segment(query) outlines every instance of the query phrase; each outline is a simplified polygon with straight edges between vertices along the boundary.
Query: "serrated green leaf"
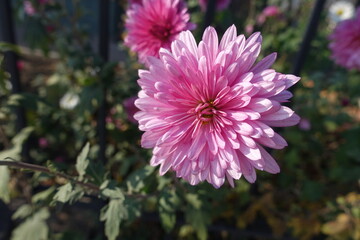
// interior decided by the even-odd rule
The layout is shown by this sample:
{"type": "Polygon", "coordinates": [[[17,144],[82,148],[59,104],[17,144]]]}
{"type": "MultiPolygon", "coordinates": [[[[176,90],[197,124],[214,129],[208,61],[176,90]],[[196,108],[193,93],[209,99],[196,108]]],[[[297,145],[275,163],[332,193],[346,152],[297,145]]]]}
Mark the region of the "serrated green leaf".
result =
{"type": "Polygon", "coordinates": [[[134,198],[125,198],[124,203],[124,205],[127,210],[128,215],[127,220],[127,221],[131,221],[130,222],[138,218],[141,214],[142,204],[141,200],[134,198]]]}
{"type": "Polygon", "coordinates": [[[125,197],[124,196],[122,192],[119,188],[115,188],[117,189],[104,189],[102,192],[103,195],[111,199],[120,199],[124,200],[125,197]]]}
{"type": "Polygon", "coordinates": [[[187,213],[187,220],[193,227],[196,232],[197,236],[200,240],[206,240],[208,237],[207,230],[208,216],[203,211],[194,209],[190,209],[187,213]]]}
{"type": "Polygon", "coordinates": [[[20,155],[22,150],[22,146],[24,142],[29,136],[34,129],[33,127],[25,127],[27,128],[23,128],[12,140],[12,148],[5,150],[0,152],[0,159],[4,159],[9,158],[15,159],[15,160],[20,158],[20,155]]]}
{"type": "Polygon", "coordinates": [[[47,208],[42,208],[32,216],[30,217],[17,227],[13,232],[12,237],[11,235],[11,240],[47,240],[48,238],[49,229],[46,223],[47,218],[50,216],[49,212],[47,208]]]}
{"type": "Polygon", "coordinates": [[[145,185],[144,180],[153,173],[155,168],[149,165],[144,166],[146,167],[137,170],[130,175],[127,180],[126,184],[129,192],[131,193],[140,191],[145,185]]]}
{"type": "Polygon", "coordinates": [[[5,203],[9,203],[10,201],[10,196],[8,184],[10,179],[10,173],[8,167],[4,166],[0,166],[0,199],[2,199],[5,203]]]}
{"type": "Polygon", "coordinates": [[[159,211],[161,222],[162,225],[167,232],[170,232],[174,227],[176,223],[176,214],[175,214],[177,206],[179,205],[179,199],[177,195],[176,194],[175,190],[172,190],[168,191],[163,191],[161,195],[160,194],[159,205],[159,211]]]}
{"type": "Polygon", "coordinates": [[[200,209],[202,205],[202,204],[201,200],[200,200],[198,195],[190,193],[188,195],[187,193],[185,197],[188,202],[192,207],[196,209],[200,209]]]}
{"type": "Polygon", "coordinates": [[[89,142],[86,144],[77,158],[76,167],[76,169],[79,175],[79,178],[81,181],[86,173],[86,170],[89,164],[89,161],[87,157],[88,157],[90,146],[89,142]]]}
{"type": "Polygon", "coordinates": [[[29,204],[23,204],[25,205],[21,205],[12,216],[12,219],[15,220],[27,218],[29,216],[33,213],[33,209],[31,205],[29,204]]]}
{"type": "Polygon", "coordinates": [[[160,207],[159,210],[159,212],[161,223],[163,227],[166,232],[170,232],[174,227],[176,223],[176,217],[175,212],[171,211],[167,211],[160,207]]]}
{"type": "Polygon", "coordinates": [[[112,199],[118,199],[123,201],[125,198],[125,197],[121,189],[117,187],[113,181],[109,181],[107,180],[100,186],[101,192],[101,193],[104,197],[112,199]]]}
{"type": "Polygon", "coordinates": [[[73,184],[69,183],[66,184],[58,188],[58,190],[53,199],[55,201],[63,203],[69,203],[71,204],[80,199],[84,194],[84,190],[80,187],[76,185],[74,186],[73,184]]]}
{"type": "Polygon", "coordinates": [[[107,206],[104,207],[101,211],[100,219],[101,221],[105,221],[105,234],[109,240],[115,240],[119,234],[120,232],[120,227],[121,221],[127,218],[128,214],[127,210],[124,205],[124,200],[122,199],[112,199],[107,206]]]}
{"type": "Polygon", "coordinates": [[[55,191],[55,187],[51,187],[49,188],[44,191],[38,193],[34,195],[33,195],[32,199],[32,203],[37,203],[43,201],[48,200],[54,192],[55,191]]]}

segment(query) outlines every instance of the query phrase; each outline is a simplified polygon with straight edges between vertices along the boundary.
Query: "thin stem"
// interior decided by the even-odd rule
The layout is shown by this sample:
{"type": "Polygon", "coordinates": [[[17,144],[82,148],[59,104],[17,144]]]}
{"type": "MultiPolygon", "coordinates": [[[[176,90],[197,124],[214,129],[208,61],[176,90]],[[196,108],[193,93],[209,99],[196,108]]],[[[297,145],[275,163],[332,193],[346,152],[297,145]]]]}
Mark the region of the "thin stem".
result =
{"type": "MultiPolygon", "coordinates": [[[[39,172],[46,173],[55,176],[67,179],[68,180],[85,188],[87,188],[95,192],[96,193],[100,193],[100,189],[97,185],[90,183],[83,182],[78,180],[74,179],[74,177],[68,175],[60,172],[55,172],[45,167],[33,164],[25,163],[24,162],[8,161],[0,160],[0,166],[5,166],[18,169],[22,169],[39,172]]],[[[143,199],[148,198],[155,195],[155,194],[151,195],[135,194],[124,194],[125,196],[133,198],[143,199]]]]}
{"type": "Polygon", "coordinates": [[[55,172],[45,167],[37,165],[22,162],[8,161],[0,161],[0,166],[6,166],[18,169],[24,169],[39,172],[46,173],[55,176],[59,177],[64,178],[79,185],[92,190],[96,192],[100,192],[100,188],[97,185],[90,183],[83,182],[75,179],[73,177],[63,173],[59,172],[55,172]]]}

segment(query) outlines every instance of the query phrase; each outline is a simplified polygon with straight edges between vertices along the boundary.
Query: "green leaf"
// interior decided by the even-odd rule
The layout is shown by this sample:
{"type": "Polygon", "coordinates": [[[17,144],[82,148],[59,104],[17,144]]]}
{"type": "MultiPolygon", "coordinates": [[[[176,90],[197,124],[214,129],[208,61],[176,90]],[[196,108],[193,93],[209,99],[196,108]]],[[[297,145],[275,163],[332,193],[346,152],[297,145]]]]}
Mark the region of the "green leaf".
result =
{"type": "Polygon", "coordinates": [[[71,204],[80,199],[84,194],[84,190],[80,187],[76,185],[75,186],[69,182],[69,183],[66,184],[58,188],[58,190],[53,199],[55,201],[63,203],[69,203],[71,204]]]}
{"type": "Polygon", "coordinates": [[[24,219],[31,215],[33,213],[33,209],[31,205],[29,204],[23,204],[25,205],[21,205],[12,216],[12,218],[13,220],[24,219]]]}
{"type": "Polygon", "coordinates": [[[10,173],[8,167],[4,166],[0,166],[0,199],[2,199],[5,203],[9,203],[10,201],[10,195],[8,185],[10,178],[10,173]]]}
{"type": "Polygon", "coordinates": [[[5,150],[0,152],[0,159],[12,158],[13,159],[19,159],[22,150],[22,146],[24,142],[29,136],[34,129],[32,128],[34,127],[25,127],[27,128],[23,128],[12,140],[12,148],[5,150]]]}
{"type": "Polygon", "coordinates": [[[176,223],[176,209],[180,202],[178,197],[176,194],[175,190],[171,190],[169,191],[163,191],[160,197],[159,202],[159,212],[162,225],[167,232],[170,232],[174,227],[176,223]]]}
{"type": "Polygon", "coordinates": [[[120,232],[120,227],[121,221],[127,218],[128,214],[127,210],[124,205],[124,199],[122,199],[116,198],[118,199],[114,199],[110,200],[109,204],[102,209],[101,212],[100,219],[101,221],[105,221],[105,234],[109,240],[115,240],[119,234],[120,232]]]}
{"type": "Polygon", "coordinates": [[[142,205],[142,201],[138,199],[134,198],[126,198],[124,201],[124,205],[127,210],[128,215],[127,217],[127,221],[130,222],[135,220],[141,215],[142,205]]]}
{"type": "Polygon", "coordinates": [[[78,111],[82,114],[87,113],[85,112],[91,113],[95,111],[102,101],[103,99],[103,93],[100,86],[96,85],[92,86],[86,86],[82,88],[82,92],[80,94],[80,102],[77,108],[78,111]]]}
{"type": "Polygon", "coordinates": [[[84,175],[86,174],[86,170],[89,164],[89,159],[87,158],[89,153],[90,146],[89,141],[84,147],[81,152],[77,158],[76,167],[76,169],[79,174],[79,179],[82,180],[83,180],[84,175]]]}
{"type": "Polygon", "coordinates": [[[140,191],[143,187],[144,189],[145,184],[144,180],[153,173],[155,168],[149,165],[144,166],[146,167],[137,170],[131,174],[128,178],[126,183],[129,193],[136,192],[140,191]]]}
{"type": "Polygon", "coordinates": [[[189,203],[188,208],[186,212],[186,216],[187,222],[189,222],[192,226],[196,232],[197,235],[200,240],[206,240],[207,238],[207,224],[209,224],[209,217],[207,213],[205,212],[203,208],[204,208],[203,203],[197,194],[190,193],[185,195],[185,197],[188,203],[189,203]]]}
{"type": "Polygon", "coordinates": [[[306,180],[304,183],[302,190],[302,198],[309,201],[315,201],[319,200],[322,196],[324,191],[324,186],[322,183],[309,180],[306,180]]]}
{"type": "Polygon", "coordinates": [[[114,199],[118,199],[124,201],[125,197],[121,189],[117,187],[116,188],[115,182],[106,180],[100,187],[101,191],[101,194],[107,198],[114,199]]]}
{"type": "Polygon", "coordinates": [[[19,47],[15,45],[5,42],[0,42],[0,52],[13,51],[17,53],[21,52],[19,51],[19,47]]]}
{"type": "Polygon", "coordinates": [[[194,209],[190,209],[187,213],[186,218],[187,216],[187,221],[191,224],[196,232],[197,235],[200,240],[205,240],[208,238],[207,229],[206,225],[207,227],[209,217],[203,211],[194,209]]]}
{"type": "Polygon", "coordinates": [[[190,193],[188,195],[187,193],[185,197],[189,204],[195,209],[200,209],[202,205],[202,204],[201,200],[200,200],[198,195],[190,193]]]}
{"type": "Polygon", "coordinates": [[[42,208],[32,216],[30,217],[17,227],[13,232],[12,237],[11,235],[11,240],[47,240],[48,238],[49,229],[46,223],[46,221],[49,217],[50,216],[49,212],[47,208],[42,208]]]}
{"type": "Polygon", "coordinates": [[[34,195],[33,195],[32,199],[32,203],[36,203],[48,200],[51,197],[55,190],[55,187],[54,186],[49,188],[44,191],[38,193],[34,195]]]}

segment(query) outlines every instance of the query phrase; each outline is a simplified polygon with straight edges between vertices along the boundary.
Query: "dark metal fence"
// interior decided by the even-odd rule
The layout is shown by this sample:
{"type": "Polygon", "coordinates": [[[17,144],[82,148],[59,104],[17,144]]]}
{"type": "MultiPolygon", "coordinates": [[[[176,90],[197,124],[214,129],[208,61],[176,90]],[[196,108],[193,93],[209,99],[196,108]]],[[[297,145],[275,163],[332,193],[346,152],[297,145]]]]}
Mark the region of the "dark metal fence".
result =
{"type": "MultiPolygon", "coordinates": [[[[1,35],[2,37],[1,41],[13,44],[16,44],[12,12],[11,4],[11,0],[0,0],[0,26],[2,33],[1,35]]],[[[7,71],[11,74],[12,93],[19,93],[22,91],[20,79],[20,75],[17,66],[18,55],[14,52],[10,51],[5,54],[5,67],[7,71]]],[[[15,109],[17,118],[16,125],[17,132],[26,126],[26,121],[24,111],[21,107],[15,109]]]]}

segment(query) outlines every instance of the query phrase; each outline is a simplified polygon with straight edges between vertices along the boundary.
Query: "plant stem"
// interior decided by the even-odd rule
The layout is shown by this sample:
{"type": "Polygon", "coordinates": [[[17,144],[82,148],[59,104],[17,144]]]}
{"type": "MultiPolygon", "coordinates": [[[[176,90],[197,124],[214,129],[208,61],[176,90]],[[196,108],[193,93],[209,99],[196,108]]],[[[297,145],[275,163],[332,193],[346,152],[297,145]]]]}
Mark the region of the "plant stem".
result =
{"type": "MultiPolygon", "coordinates": [[[[46,173],[55,176],[67,179],[68,180],[83,187],[91,190],[96,193],[100,193],[100,187],[94,184],[84,182],[74,179],[74,177],[60,172],[55,172],[45,167],[33,164],[15,161],[8,161],[0,160],[0,166],[5,166],[18,169],[22,169],[39,172],[46,173]]],[[[125,194],[125,196],[134,198],[143,199],[153,196],[154,195],[133,194],[125,194]]]]}
{"type": "Polygon", "coordinates": [[[74,179],[74,177],[68,175],[60,172],[55,172],[45,167],[33,164],[26,163],[22,162],[10,161],[6,161],[2,160],[1,162],[0,160],[0,166],[6,166],[18,169],[22,169],[40,172],[49,174],[55,176],[59,177],[64,178],[81,186],[92,190],[93,191],[97,193],[100,192],[100,188],[97,185],[90,183],[83,182],[78,180],[74,179]]]}

